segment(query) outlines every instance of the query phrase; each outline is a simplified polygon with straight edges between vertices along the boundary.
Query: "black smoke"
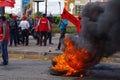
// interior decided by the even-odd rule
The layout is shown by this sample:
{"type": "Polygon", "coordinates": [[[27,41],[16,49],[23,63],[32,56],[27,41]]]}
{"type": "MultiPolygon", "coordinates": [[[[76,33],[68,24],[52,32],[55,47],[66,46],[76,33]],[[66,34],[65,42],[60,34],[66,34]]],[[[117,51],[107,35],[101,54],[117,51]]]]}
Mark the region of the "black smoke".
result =
{"type": "Polygon", "coordinates": [[[109,0],[109,2],[102,3],[102,4],[99,2],[89,3],[85,5],[84,9],[83,9],[81,14],[82,16],[82,20],[81,22],[82,28],[78,39],[74,38],[70,39],[75,43],[77,48],[87,48],[91,53],[95,53],[98,55],[96,55],[99,59],[99,60],[103,57],[108,57],[117,52],[120,51],[120,0],[109,0]]]}
{"type": "MultiPolygon", "coordinates": [[[[80,64],[86,64],[80,68],[81,67],[77,67],[78,73],[77,74],[79,73],[86,74],[81,72],[86,72],[87,69],[99,63],[102,57],[108,57],[117,52],[120,51],[120,0],[109,0],[109,2],[102,3],[102,4],[99,2],[89,3],[85,5],[84,9],[83,9],[81,14],[82,19],[81,24],[82,28],[80,34],[77,36],[69,36],[70,43],[64,43],[66,49],[63,50],[65,50],[65,54],[64,60],[67,62],[73,63],[72,64],[67,63],[69,64],[67,65],[74,68],[77,66],[72,66],[75,65],[79,65],[79,63],[78,62],[80,62],[80,64]],[[88,50],[87,54],[83,52],[83,54],[78,54],[78,52],[76,51],[85,50],[82,48],[86,48],[88,50]],[[71,44],[71,43],[72,41],[72,45],[76,48],[72,48],[68,46],[71,44]],[[77,60],[79,61],[76,63],[71,62],[75,60],[77,60]],[[78,55],[73,56],[73,55],[73,53],[78,55]],[[86,55],[90,58],[85,58],[87,57],[84,55],[86,55]],[[72,55],[72,56],[69,56],[71,53],[72,55]],[[66,53],[68,55],[67,57],[66,53]]],[[[57,64],[58,63],[53,60],[53,66],[57,64]]],[[[58,71],[53,70],[56,75],[56,72],[60,72],[58,71]]],[[[61,75],[62,74],[67,74],[63,72],[59,74],[61,75]]],[[[74,74],[75,73],[71,74],[74,75],[74,74]]]]}

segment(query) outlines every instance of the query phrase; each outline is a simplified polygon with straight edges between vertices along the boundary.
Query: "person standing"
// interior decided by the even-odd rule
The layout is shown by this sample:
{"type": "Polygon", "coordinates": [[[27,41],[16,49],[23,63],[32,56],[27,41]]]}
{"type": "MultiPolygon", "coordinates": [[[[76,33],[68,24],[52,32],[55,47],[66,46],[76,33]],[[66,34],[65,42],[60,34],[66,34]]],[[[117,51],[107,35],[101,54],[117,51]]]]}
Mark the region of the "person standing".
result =
{"type": "Polygon", "coordinates": [[[8,20],[10,31],[10,45],[11,47],[14,40],[14,45],[17,46],[17,35],[18,27],[16,19],[12,16],[12,14],[9,15],[10,17],[8,20]]]}
{"type": "Polygon", "coordinates": [[[20,22],[19,27],[21,27],[22,33],[22,43],[24,46],[24,43],[27,47],[29,43],[29,31],[30,25],[28,21],[27,22],[27,18],[28,17],[24,16],[22,21],[20,22]]]}
{"type": "Polygon", "coordinates": [[[8,57],[8,52],[7,47],[9,39],[9,30],[10,32],[8,24],[5,17],[4,16],[0,16],[0,44],[2,55],[3,62],[0,64],[4,65],[8,65],[8,60],[9,62],[8,57]]]}
{"type": "Polygon", "coordinates": [[[40,43],[39,41],[41,47],[42,45],[42,41],[44,41],[44,46],[48,45],[47,44],[47,34],[50,30],[51,28],[50,27],[50,23],[46,16],[46,14],[43,14],[43,17],[39,19],[38,25],[37,25],[39,36],[40,43]],[[44,36],[44,40],[43,38],[44,36]]]}
{"type": "Polygon", "coordinates": [[[38,33],[37,26],[39,19],[39,17],[37,15],[34,22],[34,31],[33,35],[34,33],[34,37],[36,40],[36,45],[39,45],[39,38],[38,33]]]}
{"type": "Polygon", "coordinates": [[[32,35],[32,31],[34,28],[34,21],[32,17],[33,16],[29,16],[27,20],[29,22],[30,26],[29,30],[30,28],[30,33],[28,33],[32,35]]]}
{"type": "Polygon", "coordinates": [[[68,20],[66,19],[61,19],[60,24],[59,22],[60,33],[59,42],[56,50],[60,50],[61,46],[61,44],[63,41],[65,37],[66,29],[68,24],[68,20]]]}
{"type": "Polygon", "coordinates": [[[49,44],[53,44],[52,41],[52,14],[51,14],[47,17],[50,22],[50,28],[51,28],[49,32],[48,33],[47,39],[49,40],[49,44]]]}
{"type": "Polygon", "coordinates": [[[53,45],[52,40],[52,23],[50,21],[50,30],[47,35],[47,39],[49,40],[49,44],[53,45]]]}

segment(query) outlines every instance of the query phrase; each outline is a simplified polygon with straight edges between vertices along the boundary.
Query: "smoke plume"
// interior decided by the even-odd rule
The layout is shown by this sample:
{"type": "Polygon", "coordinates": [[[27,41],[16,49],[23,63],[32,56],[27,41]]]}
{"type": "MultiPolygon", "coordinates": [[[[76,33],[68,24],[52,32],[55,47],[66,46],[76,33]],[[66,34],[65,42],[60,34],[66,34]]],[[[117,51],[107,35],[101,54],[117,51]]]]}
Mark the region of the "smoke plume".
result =
{"type": "Polygon", "coordinates": [[[85,6],[81,14],[82,14],[82,19],[81,26],[82,24],[82,29],[79,35],[79,37],[76,42],[76,38],[72,38],[72,41],[76,44],[77,48],[87,48],[90,52],[94,53],[93,52],[97,53],[97,55],[99,58],[106,57],[104,56],[108,57],[117,52],[118,51],[120,51],[120,35],[119,37],[120,31],[120,9],[119,11],[120,7],[120,0],[111,0],[108,2],[106,2],[101,5],[102,4],[98,2],[90,3],[89,3],[86,5],[85,6]]]}

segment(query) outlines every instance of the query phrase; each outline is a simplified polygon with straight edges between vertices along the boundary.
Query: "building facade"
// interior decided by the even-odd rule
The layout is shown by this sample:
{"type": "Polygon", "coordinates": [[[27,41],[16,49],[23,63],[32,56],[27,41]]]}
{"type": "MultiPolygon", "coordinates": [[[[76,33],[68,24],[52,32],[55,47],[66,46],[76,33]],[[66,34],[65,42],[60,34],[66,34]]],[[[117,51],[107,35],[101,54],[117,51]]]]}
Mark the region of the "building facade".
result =
{"type": "Polygon", "coordinates": [[[109,0],[64,0],[64,5],[66,9],[67,10],[71,13],[77,15],[81,13],[81,11],[85,4],[87,4],[89,2],[97,2],[95,1],[104,2],[109,0]]]}

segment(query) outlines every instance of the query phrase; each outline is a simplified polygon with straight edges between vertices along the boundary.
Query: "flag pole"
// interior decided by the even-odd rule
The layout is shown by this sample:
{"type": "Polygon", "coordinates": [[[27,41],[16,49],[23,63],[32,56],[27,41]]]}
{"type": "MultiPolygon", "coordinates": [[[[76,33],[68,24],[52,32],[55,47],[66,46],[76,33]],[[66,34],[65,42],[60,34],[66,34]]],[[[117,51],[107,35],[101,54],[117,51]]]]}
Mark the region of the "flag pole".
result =
{"type": "Polygon", "coordinates": [[[61,2],[59,0],[58,4],[59,2],[59,7],[60,9],[59,8],[60,14],[61,16],[61,2]]]}

